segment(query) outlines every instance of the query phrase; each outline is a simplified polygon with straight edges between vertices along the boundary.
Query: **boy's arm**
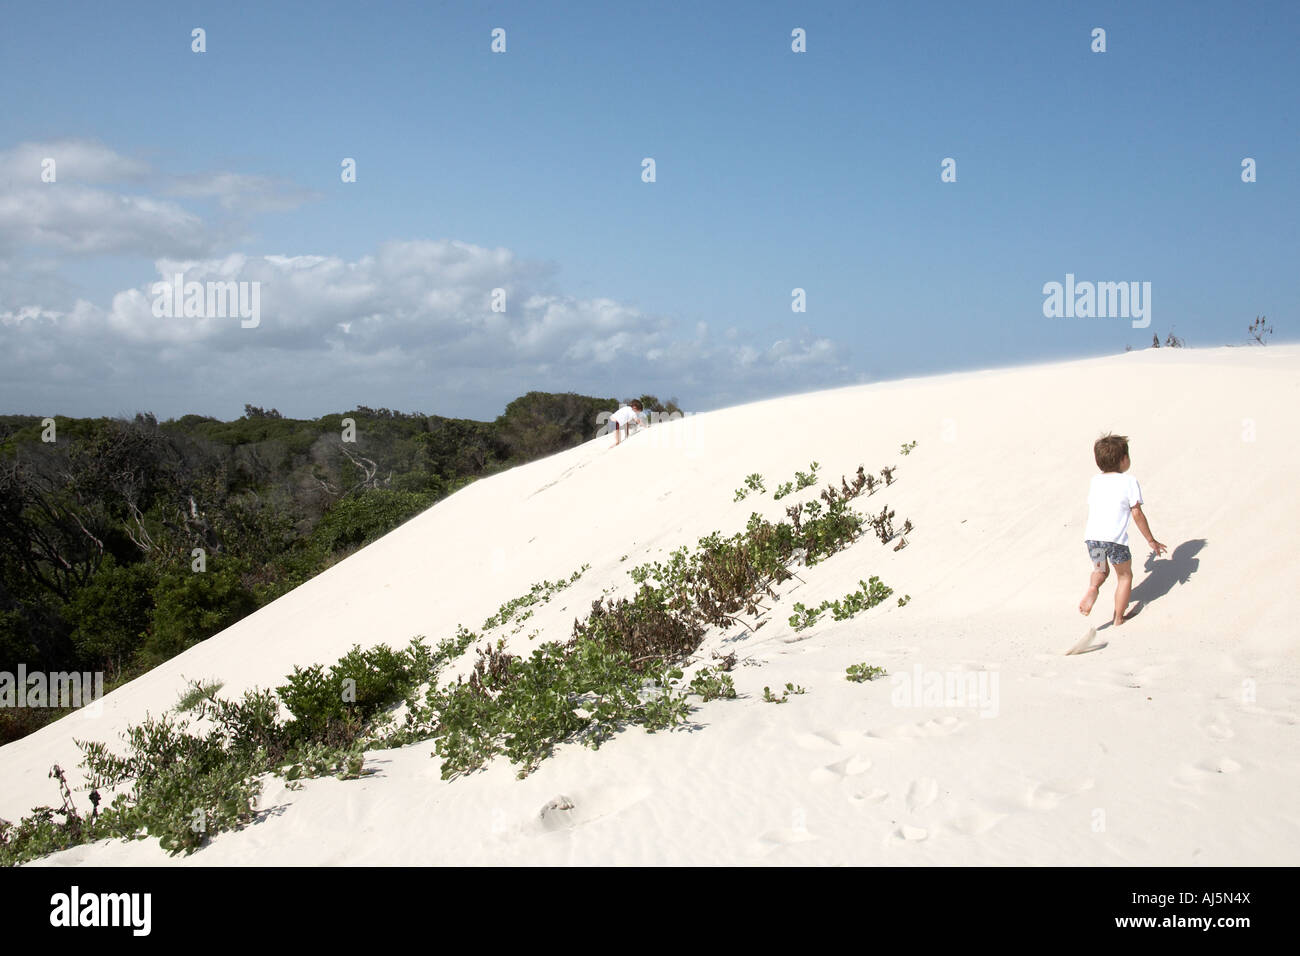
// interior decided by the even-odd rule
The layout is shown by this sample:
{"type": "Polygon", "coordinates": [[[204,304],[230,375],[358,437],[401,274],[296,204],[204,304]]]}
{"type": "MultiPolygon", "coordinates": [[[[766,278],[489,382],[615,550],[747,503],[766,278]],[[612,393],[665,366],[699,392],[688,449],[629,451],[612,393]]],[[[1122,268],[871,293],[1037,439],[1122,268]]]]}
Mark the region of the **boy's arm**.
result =
{"type": "Polygon", "coordinates": [[[1151,532],[1147,519],[1140,503],[1132,506],[1131,511],[1135,524],[1158,556],[1162,554],[1168,550],[1166,546],[1156,540],[1151,532]]]}

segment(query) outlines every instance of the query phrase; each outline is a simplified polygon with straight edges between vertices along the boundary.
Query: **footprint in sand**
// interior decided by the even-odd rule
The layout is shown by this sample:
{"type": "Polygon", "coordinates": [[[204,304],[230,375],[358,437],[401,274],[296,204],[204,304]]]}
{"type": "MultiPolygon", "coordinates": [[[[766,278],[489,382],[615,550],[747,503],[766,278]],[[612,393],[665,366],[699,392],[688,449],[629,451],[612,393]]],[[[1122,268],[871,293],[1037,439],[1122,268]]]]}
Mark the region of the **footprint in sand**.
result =
{"type": "Polygon", "coordinates": [[[924,777],[913,781],[909,788],[906,798],[906,805],[909,811],[914,812],[930,805],[938,797],[939,787],[937,780],[929,777],[924,777]]]}
{"type": "Polygon", "coordinates": [[[1212,716],[1202,721],[1201,727],[1208,737],[1215,741],[1225,741],[1235,736],[1229,718],[1221,711],[1216,711],[1212,716]]]}
{"type": "Polygon", "coordinates": [[[869,759],[855,754],[845,759],[814,769],[810,774],[810,779],[816,782],[832,783],[864,773],[871,768],[873,762],[869,759]]]}
{"type": "Polygon", "coordinates": [[[944,826],[956,833],[965,836],[972,836],[984,833],[991,829],[1008,816],[1007,814],[977,808],[969,812],[957,815],[945,821],[944,826]]]}
{"type": "Polygon", "coordinates": [[[1198,762],[1196,766],[1207,773],[1236,773],[1243,769],[1242,764],[1227,756],[1215,758],[1209,758],[1198,762]]]}
{"type": "Polygon", "coordinates": [[[783,847],[814,841],[821,838],[804,829],[782,828],[767,831],[759,836],[753,848],[753,852],[757,855],[766,855],[783,847]]]}
{"type": "Polygon", "coordinates": [[[1050,810],[1056,808],[1063,800],[1093,788],[1096,782],[1092,777],[1072,778],[1032,784],[1025,802],[1030,809],[1039,810],[1050,810]]]}
{"type": "Polygon", "coordinates": [[[1183,765],[1173,777],[1173,783],[1188,788],[1195,788],[1209,780],[1213,775],[1237,773],[1244,769],[1242,764],[1226,756],[1204,758],[1192,764],[1183,765]]]}
{"type": "Polygon", "coordinates": [[[1123,662],[1123,670],[1113,673],[1112,678],[1116,684],[1122,687],[1142,688],[1152,686],[1170,674],[1170,668],[1166,665],[1172,660],[1177,660],[1170,658],[1163,658],[1141,666],[1137,666],[1138,662],[1132,661],[1123,662]]]}
{"type": "Polygon", "coordinates": [[[924,737],[945,736],[955,732],[967,722],[952,715],[945,715],[940,717],[916,723],[903,724],[869,730],[866,732],[868,736],[885,739],[916,738],[924,737]]]}
{"type": "Polygon", "coordinates": [[[874,805],[879,804],[886,800],[889,795],[888,791],[878,788],[874,788],[869,791],[856,791],[850,794],[849,799],[853,802],[862,805],[874,805]]]}
{"type": "Polygon", "coordinates": [[[896,841],[903,842],[918,842],[926,840],[929,836],[929,832],[926,828],[909,825],[902,825],[893,832],[893,836],[896,841]]]}
{"type": "Polygon", "coordinates": [[[862,736],[855,732],[847,732],[832,730],[807,732],[795,735],[794,740],[800,747],[811,750],[821,750],[834,749],[851,746],[862,736]]]}

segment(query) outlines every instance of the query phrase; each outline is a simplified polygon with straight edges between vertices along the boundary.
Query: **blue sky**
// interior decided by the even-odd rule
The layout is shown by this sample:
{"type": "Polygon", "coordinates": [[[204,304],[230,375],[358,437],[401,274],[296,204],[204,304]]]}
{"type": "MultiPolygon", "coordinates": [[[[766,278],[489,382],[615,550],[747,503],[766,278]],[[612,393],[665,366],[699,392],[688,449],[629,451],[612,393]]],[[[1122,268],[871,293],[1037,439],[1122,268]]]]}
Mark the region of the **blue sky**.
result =
{"type": "Polygon", "coordinates": [[[530,388],[623,396],[651,391],[697,409],[856,381],[1118,352],[1173,331],[1195,348],[1243,342],[1248,321],[1264,313],[1286,341],[1296,329],[1300,135],[1300,3],[1269,3],[479,3],[50,4],[10,6],[0,44],[0,77],[8,93],[0,122],[0,411],[42,414],[202,413],[234,418],[248,401],[304,417],[363,404],[487,418],[530,388]],[[224,319],[148,321],[148,289],[177,262],[197,281],[216,276],[262,282],[264,308],[257,330],[224,319]],[[1042,286],[1069,273],[1081,280],[1151,282],[1151,328],[1138,331],[1124,318],[1044,318],[1042,286]],[[484,314],[491,288],[510,290],[505,318],[484,314]],[[63,157],[57,184],[41,183],[38,159],[63,157]],[[357,183],[340,182],[341,158],[357,159],[357,183]],[[206,29],[207,52],[191,52],[191,28],[206,29]],[[943,158],[956,159],[957,182],[939,181],[943,158]],[[1242,158],[1256,160],[1258,182],[1241,182],[1242,158]],[[791,52],[793,28],[807,30],[807,53],[791,52]],[[806,289],[807,312],[791,312],[792,288],[806,289]],[[655,158],[657,182],[641,182],[642,158],[655,158]],[[506,53],[489,50],[494,27],[506,29],[506,53]],[[1093,28],[1106,29],[1106,53],[1090,51],[1093,28]]]}

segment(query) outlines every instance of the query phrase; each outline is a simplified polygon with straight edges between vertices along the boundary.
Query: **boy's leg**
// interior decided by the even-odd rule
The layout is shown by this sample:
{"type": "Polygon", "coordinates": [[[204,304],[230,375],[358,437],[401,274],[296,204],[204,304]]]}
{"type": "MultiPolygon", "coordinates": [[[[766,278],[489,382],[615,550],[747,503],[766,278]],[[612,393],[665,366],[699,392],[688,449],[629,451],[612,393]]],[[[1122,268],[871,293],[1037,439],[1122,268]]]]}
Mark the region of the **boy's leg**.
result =
{"type": "Polygon", "coordinates": [[[1104,552],[1089,545],[1089,553],[1092,560],[1094,569],[1090,577],[1089,585],[1078,607],[1081,613],[1087,617],[1099,595],[1099,589],[1108,577],[1107,562],[1104,552]]]}
{"type": "Polygon", "coordinates": [[[1104,569],[1099,571],[1095,569],[1091,574],[1088,588],[1079,606],[1080,612],[1086,616],[1091,610],[1099,595],[1099,589],[1108,577],[1108,571],[1104,569]]]}
{"type": "Polygon", "coordinates": [[[1130,596],[1132,584],[1132,560],[1114,564],[1117,580],[1115,599],[1115,613],[1113,621],[1114,625],[1120,625],[1124,622],[1130,596]]]}

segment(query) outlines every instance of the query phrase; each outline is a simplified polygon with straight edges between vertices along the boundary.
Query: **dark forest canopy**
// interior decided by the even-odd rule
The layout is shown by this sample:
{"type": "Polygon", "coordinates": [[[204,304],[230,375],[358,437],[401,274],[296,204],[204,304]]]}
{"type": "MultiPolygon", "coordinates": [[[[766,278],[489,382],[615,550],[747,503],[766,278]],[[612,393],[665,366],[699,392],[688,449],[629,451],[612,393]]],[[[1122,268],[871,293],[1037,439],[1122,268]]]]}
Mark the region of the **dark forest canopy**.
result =
{"type": "MultiPolygon", "coordinates": [[[[110,687],[136,676],[274,600],[476,478],[573,447],[598,435],[599,413],[616,410],[620,401],[566,393],[531,392],[514,400],[491,422],[363,407],[308,420],[284,418],[277,410],[245,405],[245,416],[230,422],[195,414],[160,422],[148,411],[130,418],[54,418],[53,434],[40,416],[0,415],[0,672],[104,671],[110,687]]],[[[63,713],[45,709],[0,708],[0,744],[23,735],[63,713]]],[[[678,411],[676,404],[647,395],[640,398],[648,411],[678,411]]]]}

